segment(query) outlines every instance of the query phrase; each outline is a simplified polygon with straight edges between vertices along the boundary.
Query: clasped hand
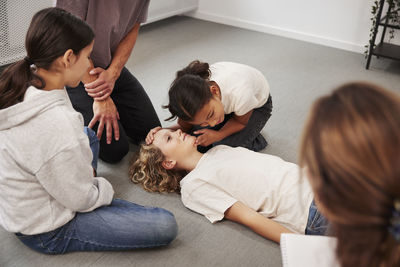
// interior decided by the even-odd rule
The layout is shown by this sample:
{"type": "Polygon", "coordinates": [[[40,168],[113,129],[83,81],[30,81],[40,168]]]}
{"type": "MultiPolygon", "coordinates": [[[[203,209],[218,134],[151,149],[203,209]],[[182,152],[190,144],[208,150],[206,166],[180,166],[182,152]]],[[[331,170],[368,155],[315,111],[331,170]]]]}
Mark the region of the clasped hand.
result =
{"type": "Polygon", "coordinates": [[[111,94],[114,88],[115,83],[116,79],[113,74],[109,70],[105,70],[99,67],[93,69],[88,73],[91,75],[96,75],[97,79],[89,83],[84,84],[86,92],[95,100],[101,101],[107,99],[111,94]]]}
{"type": "Polygon", "coordinates": [[[105,125],[106,131],[107,144],[110,144],[112,139],[112,131],[114,128],[114,134],[115,140],[119,140],[120,135],[118,122],[119,118],[119,114],[115,105],[112,99],[109,97],[106,99],[101,101],[97,100],[94,100],[93,107],[93,111],[94,115],[88,126],[89,128],[93,128],[97,121],[99,124],[97,131],[97,136],[100,140],[105,125]]]}
{"type": "Polygon", "coordinates": [[[220,141],[221,137],[220,138],[220,133],[217,131],[209,129],[201,129],[196,131],[195,130],[194,134],[200,134],[196,139],[196,140],[195,144],[198,145],[204,146],[208,146],[218,141],[220,141]]]}
{"type": "Polygon", "coordinates": [[[100,140],[105,126],[106,132],[107,143],[110,144],[112,139],[112,132],[114,129],[114,137],[118,142],[120,135],[118,122],[119,118],[119,114],[115,105],[110,96],[113,90],[116,80],[115,76],[111,74],[111,71],[100,68],[93,68],[93,64],[91,61],[90,71],[86,73],[82,80],[88,95],[94,98],[93,107],[93,111],[94,115],[88,126],[89,128],[93,128],[98,121],[99,125],[97,131],[97,136],[100,140]]]}

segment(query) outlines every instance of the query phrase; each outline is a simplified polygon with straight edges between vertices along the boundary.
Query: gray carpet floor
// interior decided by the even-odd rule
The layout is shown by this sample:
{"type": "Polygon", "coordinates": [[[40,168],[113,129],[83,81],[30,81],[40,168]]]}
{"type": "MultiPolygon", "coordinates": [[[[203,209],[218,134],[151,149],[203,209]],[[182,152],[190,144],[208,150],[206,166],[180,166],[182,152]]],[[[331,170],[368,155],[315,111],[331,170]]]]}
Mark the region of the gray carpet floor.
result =
{"type": "MultiPolygon", "coordinates": [[[[374,82],[400,94],[400,63],[386,59],[373,59],[370,70],[365,70],[365,60],[363,55],[285,38],[185,17],[175,17],[150,24],[142,27],[136,46],[127,66],[141,82],[151,98],[161,121],[168,117],[168,113],[160,106],[167,103],[167,92],[177,70],[183,67],[195,58],[212,63],[218,61],[234,61],[254,66],[264,73],[270,84],[274,107],[272,116],[262,132],[270,144],[263,152],[279,156],[288,161],[296,162],[299,142],[304,122],[311,104],[316,98],[329,92],[335,87],[345,82],[357,80],[364,80],[374,82]]],[[[164,194],[148,193],[129,181],[127,171],[130,158],[136,147],[132,144],[130,154],[119,164],[111,165],[100,162],[99,175],[107,178],[113,184],[117,196],[143,205],[161,206],[175,213],[179,228],[178,238],[168,247],[159,249],[150,249],[127,252],[115,252],[75,253],[59,256],[48,256],[39,254],[27,248],[12,235],[0,228],[0,266],[40,266],[44,267],[63,266],[281,266],[280,250],[278,245],[255,234],[250,230],[233,222],[225,221],[212,225],[204,217],[185,208],[177,194],[164,194]]],[[[162,122],[166,127],[172,123],[162,122]]]]}

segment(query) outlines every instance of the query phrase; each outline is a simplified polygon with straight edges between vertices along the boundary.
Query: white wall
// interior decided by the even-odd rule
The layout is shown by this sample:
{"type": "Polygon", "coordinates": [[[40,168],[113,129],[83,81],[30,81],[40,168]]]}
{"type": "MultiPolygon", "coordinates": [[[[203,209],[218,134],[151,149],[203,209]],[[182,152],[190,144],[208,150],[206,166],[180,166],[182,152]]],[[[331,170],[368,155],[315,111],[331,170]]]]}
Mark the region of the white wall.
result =
{"type": "MultiPolygon", "coordinates": [[[[368,43],[369,37],[369,31],[371,24],[370,17],[370,13],[373,0],[307,0],[305,1],[297,0],[200,0],[198,10],[187,15],[197,18],[230,25],[302,40],[316,43],[352,51],[363,53],[365,49],[364,45],[368,43]]],[[[400,35],[399,31],[396,35],[400,35]]]]}
{"type": "Polygon", "coordinates": [[[198,0],[151,0],[149,6],[148,12],[148,16],[147,20],[145,24],[153,22],[162,19],[172,16],[180,14],[196,9],[198,6],[198,0]]]}

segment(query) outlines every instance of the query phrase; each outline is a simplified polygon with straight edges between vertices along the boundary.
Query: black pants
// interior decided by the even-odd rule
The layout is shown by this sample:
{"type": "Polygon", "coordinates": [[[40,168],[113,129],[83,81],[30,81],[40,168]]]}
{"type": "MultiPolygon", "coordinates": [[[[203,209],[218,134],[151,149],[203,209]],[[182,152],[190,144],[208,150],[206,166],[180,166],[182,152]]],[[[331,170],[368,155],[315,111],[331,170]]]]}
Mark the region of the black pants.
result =
{"type": "MultiPolygon", "coordinates": [[[[267,101],[264,105],[259,108],[254,109],[252,114],[245,128],[240,131],[229,136],[211,145],[206,147],[198,146],[198,150],[203,153],[212,147],[221,144],[230,146],[235,147],[244,147],[257,152],[265,148],[268,144],[264,137],[260,133],[263,128],[270,117],[273,109],[271,94],[267,101]]],[[[209,127],[194,127],[194,131],[203,128],[209,128],[214,130],[218,130],[222,128],[229,119],[231,119],[234,114],[232,113],[230,114],[226,114],[223,122],[211,128],[209,127]]]]}
{"type": "MultiPolygon", "coordinates": [[[[138,144],[144,140],[149,130],[157,126],[162,126],[149,98],[144,89],[137,79],[124,67],[121,73],[115,84],[111,97],[115,104],[120,116],[120,120],[118,121],[120,133],[120,137],[119,142],[115,140],[113,134],[112,142],[107,145],[106,138],[106,133],[105,128],[100,141],[100,145],[99,158],[108,163],[114,163],[119,161],[129,152],[129,147],[128,136],[134,144],[138,144]]],[[[79,112],[83,115],[85,127],[87,126],[93,117],[93,98],[87,94],[82,83],[78,87],[66,89],[75,110],[79,112]]],[[[97,123],[94,130],[97,131],[98,123],[97,123]]]]}

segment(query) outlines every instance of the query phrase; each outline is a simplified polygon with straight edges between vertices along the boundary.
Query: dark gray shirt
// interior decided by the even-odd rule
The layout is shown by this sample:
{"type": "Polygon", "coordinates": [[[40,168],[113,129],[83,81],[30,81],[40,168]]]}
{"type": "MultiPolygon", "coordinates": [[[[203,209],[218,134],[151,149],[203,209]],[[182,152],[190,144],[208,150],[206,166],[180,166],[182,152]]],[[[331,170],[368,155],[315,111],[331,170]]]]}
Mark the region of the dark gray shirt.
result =
{"type": "Polygon", "coordinates": [[[106,68],[111,62],[113,54],[121,41],[133,27],[137,23],[145,22],[147,18],[148,8],[150,0],[57,0],[57,6],[66,10],[86,21],[93,29],[95,33],[95,39],[93,51],[91,56],[94,63],[95,67],[99,67],[106,68]]]}

